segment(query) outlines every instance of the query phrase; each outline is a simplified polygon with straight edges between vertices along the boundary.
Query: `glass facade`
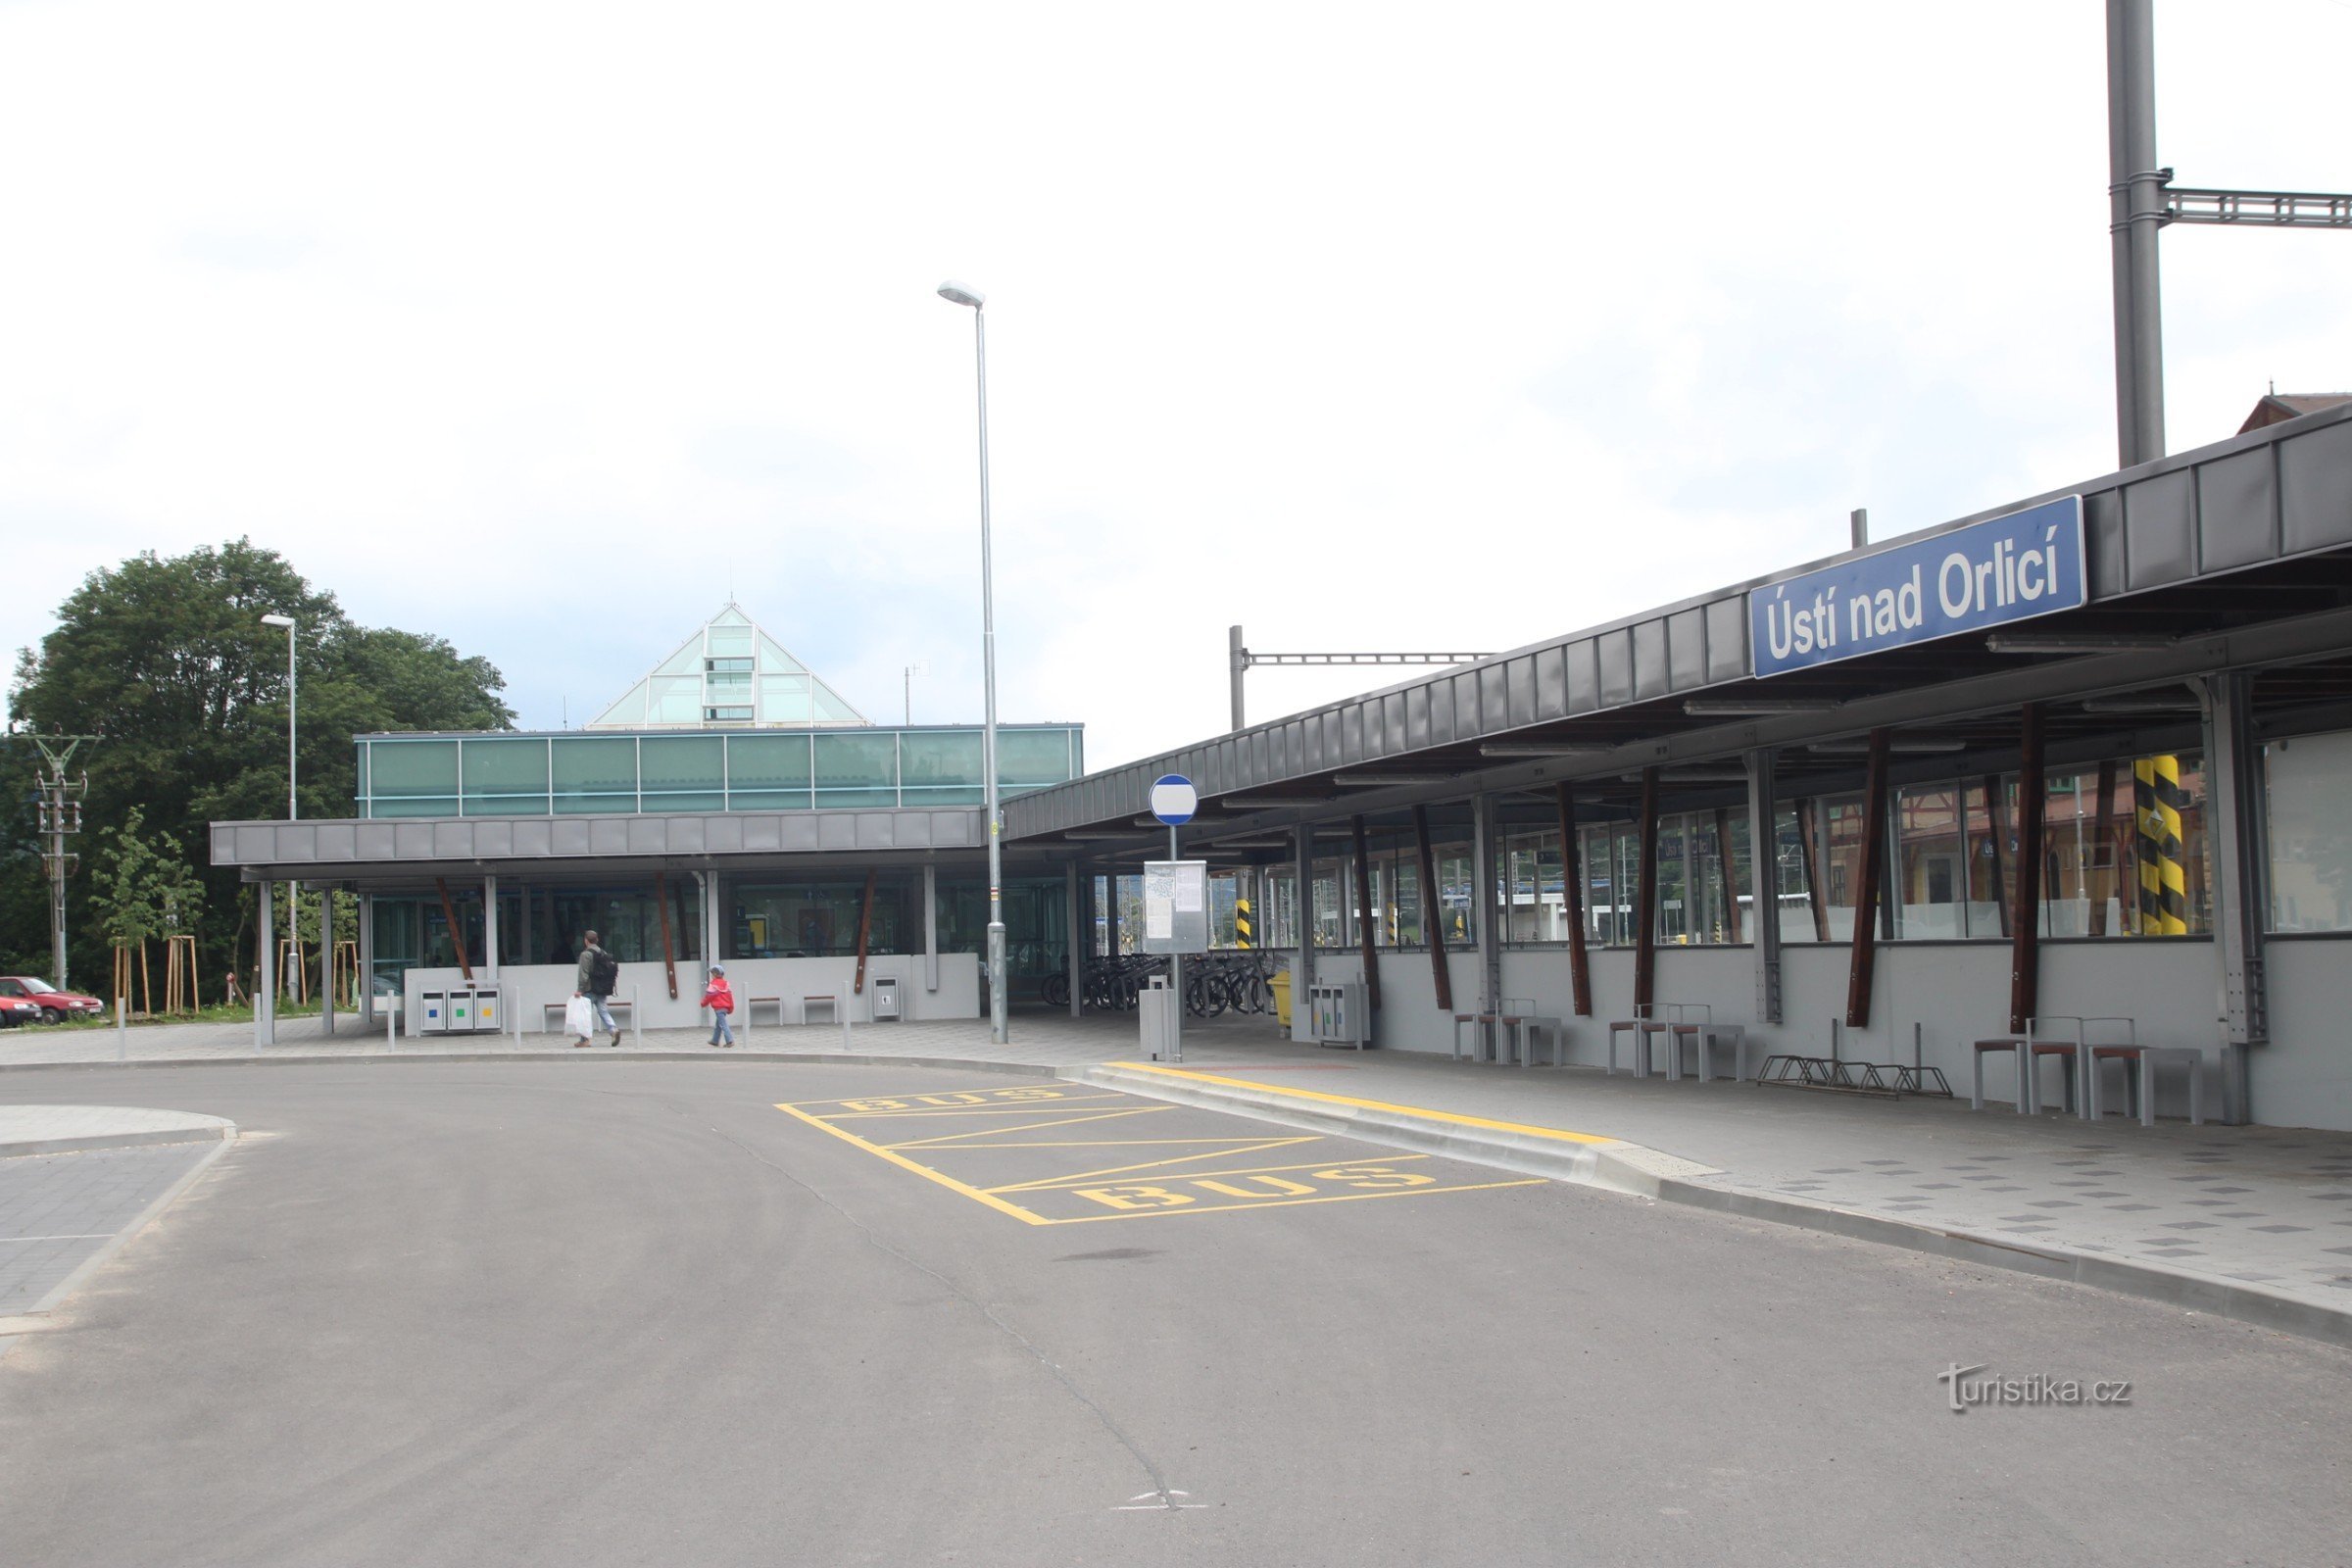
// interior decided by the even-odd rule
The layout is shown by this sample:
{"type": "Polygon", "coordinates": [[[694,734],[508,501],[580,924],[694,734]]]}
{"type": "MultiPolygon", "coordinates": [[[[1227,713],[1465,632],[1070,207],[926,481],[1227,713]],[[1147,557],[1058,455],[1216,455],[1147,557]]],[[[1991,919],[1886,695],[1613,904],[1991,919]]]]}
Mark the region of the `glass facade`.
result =
{"type": "Polygon", "coordinates": [[[2352,931],[2352,822],[2348,822],[2344,804],[2352,799],[2352,731],[2275,740],[2263,749],[2267,814],[2267,903],[2269,930],[2285,934],[2352,931]]]}
{"type": "MultiPolygon", "coordinates": [[[[966,727],[695,733],[423,736],[380,735],[359,737],[360,817],[611,814],[982,805],[984,794],[981,729],[966,727]]],[[[1083,729],[1073,726],[999,726],[1000,795],[1008,796],[1067,781],[1083,772],[1083,729]]]]}

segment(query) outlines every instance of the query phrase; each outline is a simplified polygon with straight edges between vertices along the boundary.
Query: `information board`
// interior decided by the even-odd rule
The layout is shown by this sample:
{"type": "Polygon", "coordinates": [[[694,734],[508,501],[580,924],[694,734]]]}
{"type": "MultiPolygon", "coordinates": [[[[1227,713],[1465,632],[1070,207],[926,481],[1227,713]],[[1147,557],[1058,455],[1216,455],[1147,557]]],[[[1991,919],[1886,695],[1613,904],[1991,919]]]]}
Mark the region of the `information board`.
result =
{"type": "Polygon", "coordinates": [[[1186,955],[1207,952],[1210,946],[1207,907],[1207,862],[1197,860],[1146,861],[1143,870],[1144,932],[1140,951],[1153,955],[1186,955]]]}

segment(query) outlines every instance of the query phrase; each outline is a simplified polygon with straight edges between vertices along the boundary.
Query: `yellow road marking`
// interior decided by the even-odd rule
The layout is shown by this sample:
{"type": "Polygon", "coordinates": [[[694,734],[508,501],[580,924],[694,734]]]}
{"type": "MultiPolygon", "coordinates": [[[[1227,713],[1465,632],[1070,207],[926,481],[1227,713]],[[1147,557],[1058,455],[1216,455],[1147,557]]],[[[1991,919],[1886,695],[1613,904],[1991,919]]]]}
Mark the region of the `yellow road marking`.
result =
{"type": "Polygon", "coordinates": [[[871,1143],[789,1104],[778,1103],[775,1107],[855,1146],[961,1195],[1033,1225],[1047,1225],[1054,1222],[1012,1203],[899,1154],[893,1151],[871,1143]]]}
{"type": "MultiPolygon", "coordinates": [[[[1191,1160],[1219,1157],[1239,1152],[1256,1152],[1319,1141],[1315,1136],[1267,1141],[1249,1151],[1216,1150],[1085,1172],[1065,1177],[1054,1177],[992,1187],[988,1191],[1002,1193],[1048,1189],[1068,1182],[1082,1182],[1118,1174],[1127,1174],[1149,1169],[1158,1169],[1185,1163],[1191,1160]]],[[[1226,1175],[1238,1172],[1217,1171],[1192,1174],[1226,1175]]],[[[1266,1168],[1270,1170],[1306,1168],[1302,1166],[1266,1168]]],[[[1329,1164],[1328,1160],[1314,1163],[1329,1164]]]]}
{"type": "Polygon", "coordinates": [[[1592,1145],[1612,1144],[1621,1141],[1611,1137],[1505,1121],[1324,1093],[1260,1084],[1252,1081],[1150,1064],[1129,1062],[1112,1064],[1133,1070],[1202,1083],[1254,1090],[1293,1099],[1395,1112],[1449,1124],[1516,1133],[1535,1137],[1592,1145]]]}
{"type": "MultiPolygon", "coordinates": [[[[983,1143],[941,1145],[943,1152],[985,1152],[996,1150],[1112,1148],[1169,1146],[1228,1145],[1258,1144],[1262,1140],[1243,1139],[1169,1138],[1163,1139],[1040,1141],[1017,1143],[983,1143]]],[[[896,1145],[888,1147],[899,1148],[924,1147],[919,1145],[896,1145]]],[[[1233,1152],[1229,1148],[1219,1152],[1233,1152]]]]}
{"type": "MultiPolygon", "coordinates": [[[[1039,1104],[1053,1104],[1122,1097],[1122,1091],[1104,1090],[1099,1093],[1079,1092],[1075,1086],[1065,1088],[1047,1083],[998,1089],[943,1092],[935,1087],[914,1090],[778,1103],[778,1109],[786,1105],[805,1107],[887,1101],[921,1102],[927,1099],[936,1102],[945,1094],[967,1094],[985,1097],[988,1103],[1023,1108],[1039,1104]]],[[[941,1106],[935,1103],[921,1106],[925,1109],[967,1107],[961,1106],[941,1106]]],[[[978,1103],[967,1108],[982,1108],[978,1103]]]]}
{"type": "MultiPolygon", "coordinates": [[[[998,1194],[1050,1191],[1113,1175],[1133,1172],[1203,1156],[1182,1156],[1175,1159],[1070,1176],[1046,1178],[1030,1182],[994,1187],[987,1190],[998,1194]]],[[[1334,1161],[1326,1159],[1275,1166],[1183,1172],[1180,1179],[1190,1181],[1203,1178],[1270,1174],[1298,1170],[1332,1169],[1334,1161]]],[[[1424,1154],[1400,1154],[1381,1157],[1377,1162],[1383,1166],[1432,1157],[1424,1154]]]]}
{"type": "Polygon", "coordinates": [[[1548,1184],[1545,1178],[1529,1179],[1446,1187],[1431,1187],[1222,1204],[1195,1204],[1179,1207],[1153,1208],[1046,1220],[1042,1223],[1058,1225],[1275,1207],[1488,1190],[1548,1184]]]}
{"type": "Polygon", "coordinates": [[[1116,1096],[1101,1096],[1067,1101],[1040,1102],[942,1109],[935,1107],[895,1111],[878,1110],[830,1113],[826,1119],[843,1121],[852,1120],[910,1119],[966,1116],[974,1117],[989,1116],[1034,1115],[1044,1110],[1056,1110],[1065,1106],[1128,1097],[1116,1096]]]}
{"type": "Polygon", "coordinates": [[[894,1143],[891,1148],[911,1149],[949,1145],[956,1140],[974,1138],[994,1138],[1006,1134],[1062,1127],[1097,1121],[1161,1113],[1178,1107],[1170,1105],[1150,1105],[1119,1110],[1054,1118],[1006,1127],[977,1129],[957,1134],[938,1135],[921,1139],[894,1143]]]}

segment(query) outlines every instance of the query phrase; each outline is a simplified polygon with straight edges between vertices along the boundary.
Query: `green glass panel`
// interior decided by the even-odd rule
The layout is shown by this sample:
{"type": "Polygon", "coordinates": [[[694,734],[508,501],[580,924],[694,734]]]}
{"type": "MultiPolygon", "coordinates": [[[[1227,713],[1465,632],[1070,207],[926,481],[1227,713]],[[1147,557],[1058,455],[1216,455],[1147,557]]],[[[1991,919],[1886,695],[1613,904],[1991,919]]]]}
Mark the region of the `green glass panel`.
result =
{"type": "Polygon", "coordinates": [[[707,629],[707,653],[709,657],[751,657],[754,650],[754,633],[750,625],[714,623],[707,629]]]}
{"type": "Polygon", "coordinates": [[[702,681],[699,672],[693,675],[653,677],[650,682],[649,723],[695,723],[701,720],[702,681]]]}
{"type": "Polygon", "coordinates": [[[369,775],[376,800],[455,799],[458,792],[458,741],[372,741],[369,775]]]}
{"type": "Polygon", "coordinates": [[[809,741],[806,736],[732,736],[727,743],[728,785],[731,791],[767,790],[798,790],[805,795],[811,782],[809,741]]]}
{"type": "Polygon", "coordinates": [[[536,796],[540,803],[531,809],[544,810],[548,787],[548,743],[538,739],[470,739],[463,742],[463,769],[464,791],[469,814],[477,803],[520,796],[536,796]]]}
{"type": "Polygon", "coordinates": [[[723,809],[723,800],[720,794],[713,792],[648,792],[642,796],[642,810],[648,813],[715,811],[723,809]]]}
{"type": "Polygon", "coordinates": [[[1000,788],[1032,788],[1063,782],[1071,778],[1069,731],[1059,728],[1048,730],[1000,730],[998,740],[998,772],[1000,788]]]}
{"type": "Polygon", "coordinates": [[[878,734],[817,735],[814,739],[815,779],[819,790],[851,790],[895,792],[898,783],[896,735],[886,732],[878,734]]]}
{"type": "Polygon", "coordinates": [[[808,809],[811,804],[810,792],[806,788],[798,790],[773,789],[734,790],[728,794],[729,808],[738,811],[808,809]]]}
{"type": "Polygon", "coordinates": [[[552,741],[555,808],[559,813],[626,813],[636,810],[636,760],[638,741],[628,737],[559,739],[552,741]]]}
{"type": "Polygon", "coordinates": [[[966,786],[906,786],[901,792],[902,804],[909,808],[925,808],[955,806],[976,806],[985,804],[985,791],[983,786],[975,784],[966,786]]]}
{"type": "Polygon", "coordinates": [[[654,792],[715,792],[724,787],[723,741],[717,736],[688,737],[648,737],[641,742],[641,781],[651,809],[654,792]]]}
{"type": "Polygon", "coordinates": [[[903,782],[911,789],[917,786],[966,786],[978,788],[984,784],[982,736],[976,732],[906,732],[901,739],[903,782]]]}

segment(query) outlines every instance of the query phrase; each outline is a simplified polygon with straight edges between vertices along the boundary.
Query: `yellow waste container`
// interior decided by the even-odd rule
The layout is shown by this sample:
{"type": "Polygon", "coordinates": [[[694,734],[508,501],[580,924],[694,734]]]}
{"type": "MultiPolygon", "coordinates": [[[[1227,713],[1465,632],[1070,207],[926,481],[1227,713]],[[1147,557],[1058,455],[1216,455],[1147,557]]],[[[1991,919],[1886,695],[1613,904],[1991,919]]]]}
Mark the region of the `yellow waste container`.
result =
{"type": "Polygon", "coordinates": [[[1291,973],[1287,970],[1274,974],[1267,983],[1274,998],[1276,1014],[1280,1025],[1287,1030],[1292,1026],[1291,973]]]}

